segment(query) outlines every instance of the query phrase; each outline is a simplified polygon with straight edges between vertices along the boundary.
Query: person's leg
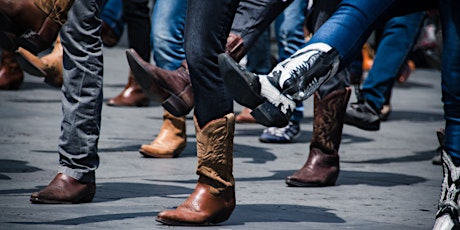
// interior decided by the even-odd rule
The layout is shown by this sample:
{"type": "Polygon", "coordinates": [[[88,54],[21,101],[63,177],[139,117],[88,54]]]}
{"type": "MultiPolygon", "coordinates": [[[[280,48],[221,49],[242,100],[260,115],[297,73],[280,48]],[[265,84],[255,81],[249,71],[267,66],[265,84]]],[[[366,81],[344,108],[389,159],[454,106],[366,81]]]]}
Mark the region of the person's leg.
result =
{"type": "Polygon", "coordinates": [[[185,53],[183,44],[184,42],[184,32],[187,4],[187,0],[159,0],[155,2],[151,18],[152,22],[153,50],[153,60],[157,66],[166,70],[174,70],[178,68],[185,59],[185,53]]]}
{"type": "Polygon", "coordinates": [[[297,102],[305,100],[315,92],[323,83],[337,72],[347,66],[361,49],[371,32],[375,27],[393,16],[415,12],[419,10],[436,7],[437,2],[433,0],[417,1],[413,0],[407,1],[388,0],[378,1],[362,1],[344,0],[329,20],[315,33],[306,46],[298,51],[288,59],[278,64],[268,76],[259,76],[249,73],[236,64],[231,58],[224,54],[220,56],[221,62],[221,68],[227,87],[236,101],[243,105],[253,109],[253,114],[261,124],[268,125],[283,126],[287,124],[297,102]],[[344,42],[343,37],[346,37],[348,42],[344,42]]]}
{"type": "Polygon", "coordinates": [[[103,96],[102,88],[103,80],[103,67],[102,44],[100,36],[101,21],[98,17],[102,0],[76,1],[69,14],[69,20],[63,27],[60,34],[64,52],[64,76],[62,104],[63,118],[61,125],[61,133],[59,139],[59,172],[50,184],[39,192],[31,194],[31,203],[76,203],[91,202],[95,193],[95,172],[99,164],[99,158],[97,153],[100,130],[101,113],[103,96]],[[81,46],[81,41],[85,41],[85,45],[81,46]]]}
{"type": "MultiPolygon", "coordinates": [[[[343,127],[343,118],[345,111],[351,92],[349,85],[349,72],[347,68],[336,75],[322,85],[314,96],[314,105],[313,134],[310,142],[308,158],[304,165],[292,175],[286,178],[286,183],[288,186],[301,187],[334,186],[340,171],[339,150],[343,127]]],[[[340,0],[334,2],[328,1],[313,2],[313,9],[307,21],[310,26],[309,30],[313,33],[323,24],[336,8],[340,0]]]]}
{"type": "MultiPolygon", "coordinates": [[[[123,0],[123,19],[126,23],[128,28],[128,42],[129,47],[137,51],[144,61],[150,61],[150,33],[151,29],[150,24],[150,18],[149,13],[148,0],[123,0]]],[[[128,83],[120,94],[115,97],[110,99],[107,103],[107,105],[114,106],[131,106],[144,107],[149,106],[150,102],[147,96],[142,91],[141,87],[135,81],[131,71],[130,70],[128,78],[128,83]]]]}
{"type": "Polygon", "coordinates": [[[441,195],[436,216],[435,230],[446,229],[458,229],[460,226],[458,218],[459,212],[458,208],[460,203],[459,200],[460,164],[460,87],[460,51],[460,19],[457,12],[460,12],[460,2],[453,0],[440,0],[440,14],[442,25],[443,41],[444,47],[442,57],[442,100],[444,104],[444,116],[446,120],[444,147],[442,157],[444,176],[442,187],[441,195]]]}
{"type": "MultiPolygon", "coordinates": [[[[303,28],[308,9],[308,0],[294,0],[277,18],[275,21],[275,30],[278,43],[278,52],[279,56],[278,61],[283,61],[305,45],[305,40],[303,28]]],[[[266,143],[288,143],[293,141],[300,136],[300,123],[303,118],[304,107],[303,106],[303,102],[298,102],[293,112],[288,125],[280,128],[276,127],[270,127],[265,129],[259,137],[259,140],[266,143]]]]}
{"type": "Polygon", "coordinates": [[[123,4],[122,0],[107,0],[102,9],[100,15],[102,22],[101,37],[104,45],[108,47],[115,46],[118,42],[123,32],[125,24],[123,20],[123,4]]]}
{"type": "Polygon", "coordinates": [[[405,63],[408,55],[415,43],[419,33],[421,24],[425,15],[423,11],[390,19],[385,25],[376,53],[372,67],[368,73],[368,75],[363,84],[361,91],[362,97],[365,101],[359,101],[349,106],[346,114],[344,120],[346,124],[355,126],[367,130],[379,130],[380,124],[380,114],[387,97],[389,95],[394,84],[399,75],[400,70],[405,63]]]}
{"type": "Polygon", "coordinates": [[[232,174],[233,162],[233,143],[234,127],[233,100],[228,96],[219,73],[217,55],[224,51],[227,36],[230,31],[231,24],[238,5],[238,1],[226,0],[215,0],[204,3],[200,0],[189,0],[188,4],[185,35],[185,47],[195,98],[195,125],[197,133],[197,150],[198,160],[197,173],[199,177],[195,190],[186,201],[174,210],[164,211],[158,214],[157,221],[169,225],[200,225],[223,222],[229,218],[235,206],[235,199],[234,178],[232,174]]]}
{"type": "MultiPolygon", "coordinates": [[[[156,65],[160,68],[167,70],[174,70],[178,68],[185,58],[184,43],[184,30],[187,5],[187,0],[156,0],[151,16],[152,22],[153,59],[156,65]]],[[[186,145],[186,133],[185,116],[177,117],[165,110],[163,117],[163,124],[157,137],[149,144],[143,144],[138,152],[147,157],[156,157],[163,158],[178,157],[186,145]]],[[[165,80],[173,81],[175,80],[167,76],[165,80]]]]}

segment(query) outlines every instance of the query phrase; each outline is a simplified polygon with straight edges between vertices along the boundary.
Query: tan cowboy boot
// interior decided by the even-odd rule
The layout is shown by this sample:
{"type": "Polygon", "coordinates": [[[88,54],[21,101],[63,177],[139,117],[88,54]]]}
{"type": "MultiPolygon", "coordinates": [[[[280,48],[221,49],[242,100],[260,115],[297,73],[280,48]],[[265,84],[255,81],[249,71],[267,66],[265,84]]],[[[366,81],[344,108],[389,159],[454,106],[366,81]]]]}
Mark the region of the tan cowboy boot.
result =
{"type": "Polygon", "coordinates": [[[171,114],[165,110],[163,117],[163,124],[161,128],[160,132],[156,138],[149,144],[145,144],[141,146],[139,152],[146,157],[167,158],[171,158],[178,157],[181,152],[182,152],[186,145],[186,130],[185,117],[176,117],[171,114]]]}
{"type": "Polygon", "coordinates": [[[134,79],[132,72],[130,71],[128,79],[128,83],[120,94],[115,97],[110,99],[107,103],[107,105],[112,106],[126,106],[145,107],[149,106],[150,102],[149,98],[143,93],[142,89],[134,79]]]}
{"type": "Polygon", "coordinates": [[[21,47],[16,51],[18,62],[22,69],[26,72],[32,75],[37,76],[44,77],[44,82],[52,86],[57,87],[61,87],[63,82],[63,50],[59,35],[54,45],[52,52],[40,58],[33,54],[27,50],[21,47]]]}
{"type": "Polygon", "coordinates": [[[195,120],[198,162],[197,171],[199,178],[194,191],[187,199],[187,200],[174,210],[161,211],[156,218],[157,221],[167,225],[205,225],[223,222],[229,218],[236,204],[235,197],[235,182],[232,174],[233,162],[233,142],[235,122],[234,115],[231,113],[222,118],[214,120],[210,122],[201,129],[195,120]]]}
{"type": "Polygon", "coordinates": [[[23,81],[24,77],[23,72],[19,66],[16,60],[14,53],[7,50],[1,50],[0,77],[0,90],[18,90],[21,85],[23,81]]]}
{"type": "Polygon", "coordinates": [[[314,114],[313,135],[310,146],[310,151],[308,159],[304,166],[292,175],[286,178],[286,182],[289,186],[300,187],[311,187],[334,186],[340,172],[338,151],[340,145],[343,127],[343,119],[351,92],[350,88],[334,91],[321,100],[318,93],[315,93],[314,108],[314,114]]]}

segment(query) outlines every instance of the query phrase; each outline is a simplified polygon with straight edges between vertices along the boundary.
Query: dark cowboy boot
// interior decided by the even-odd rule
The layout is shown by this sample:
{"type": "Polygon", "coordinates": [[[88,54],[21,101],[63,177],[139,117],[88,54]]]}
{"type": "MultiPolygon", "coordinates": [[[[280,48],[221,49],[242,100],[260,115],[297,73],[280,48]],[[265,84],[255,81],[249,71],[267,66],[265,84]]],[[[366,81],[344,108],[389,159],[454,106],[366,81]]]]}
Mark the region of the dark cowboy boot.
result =
{"type": "Polygon", "coordinates": [[[318,93],[315,93],[313,135],[310,146],[310,151],[308,159],[304,166],[292,175],[286,178],[286,182],[289,186],[300,187],[310,187],[333,186],[338,178],[339,172],[339,157],[338,152],[341,140],[343,125],[343,118],[351,92],[350,88],[334,91],[321,100],[318,93]]]}
{"type": "Polygon", "coordinates": [[[195,120],[198,162],[197,171],[199,178],[194,191],[185,202],[180,205],[174,210],[161,211],[156,218],[157,221],[167,225],[208,225],[222,222],[228,219],[236,205],[235,196],[235,185],[234,178],[232,174],[233,162],[233,140],[235,123],[234,114],[229,114],[224,117],[210,122],[201,129],[195,120]]]}

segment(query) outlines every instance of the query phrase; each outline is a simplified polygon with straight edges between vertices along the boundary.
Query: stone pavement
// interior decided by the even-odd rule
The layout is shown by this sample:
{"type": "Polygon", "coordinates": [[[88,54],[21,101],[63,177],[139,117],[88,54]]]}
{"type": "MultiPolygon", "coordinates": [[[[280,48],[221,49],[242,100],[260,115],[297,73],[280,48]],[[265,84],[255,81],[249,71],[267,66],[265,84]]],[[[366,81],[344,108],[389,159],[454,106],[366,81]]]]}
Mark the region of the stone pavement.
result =
{"type": "MultiPolygon", "coordinates": [[[[364,131],[345,125],[341,150],[341,171],[337,186],[321,188],[290,188],[285,185],[284,179],[302,166],[305,161],[312,132],[312,98],[305,102],[305,117],[302,123],[302,135],[294,144],[266,144],[258,142],[258,136],[264,128],[257,124],[236,124],[234,171],[236,182],[237,207],[229,220],[217,226],[205,227],[208,229],[428,229],[432,227],[441,184],[442,168],[431,164],[431,159],[438,145],[435,131],[444,125],[440,89],[440,72],[433,70],[422,70],[418,69],[405,84],[395,86],[392,99],[393,111],[389,121],[383,123],[379,132],[364,131]]],[[[102,116],[102,129],[99,145],[101,162],[97,174],[97,192],[94,202],[88,204],[70,205],[34,205],[29,203],[29,194],[44,187],[55,175],[58,162],[57,146],[61,120],[60,91],[44,84],[41,79],[27,75],[21,89],[17,91],[0,91],[0,229],[200,229],[187,227],[168,227],[153,221],[159,211],[177,206],[192,192],[198,175],[194,174],[196,165],[195,138],[192,115],[187,116],[187,128],[188,144],[183,154],[177,159],[144,159],[138,152],[139,146],[152,140],[159,131],[162,121],[162,108],[157,102],[146,108],[120,108],[104,106],[102,116]]],[[[123,48],[104,49],[105,65],[104,96],[106,101],[120,92],[127,81],[128,68],[123,48]]],[[[235,111],[240,111],[242,107],[235,104],[235,111]]]]}

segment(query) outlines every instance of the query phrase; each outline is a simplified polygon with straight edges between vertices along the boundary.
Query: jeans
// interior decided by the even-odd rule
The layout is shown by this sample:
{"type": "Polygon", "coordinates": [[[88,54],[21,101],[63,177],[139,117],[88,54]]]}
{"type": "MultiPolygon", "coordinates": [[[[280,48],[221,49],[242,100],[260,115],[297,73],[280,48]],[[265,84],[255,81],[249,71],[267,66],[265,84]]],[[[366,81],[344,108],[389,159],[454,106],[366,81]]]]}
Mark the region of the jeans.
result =
{"type": "Polygon", "coordinates": [[[129,48],[133,48],[145,61],[150,61],[150,32],[151,34],[150,10],[148,6],[149,0],[123,0],[123,21],[125,21],[127,25],[128,31],[128,44],[129,48]]]}
{"type": "MultiPolygon", "coordinates": [[[[279,56],[278,61],[280,62],[291,56],[305,44],[305,40],[303,28],[304,23],[307,12],[308,0],[294,0],[277,18],[275,21],[275,34],[277,35],[278,47],[278,54],[279,56]]],[[[296,107],[289,121],[299,122],[302,120],[303,116],[304,107],[302,102],[299,102],[296,107]]]]}
{"type": "Polygon", "coordinates": [[[373,65],[364,82],[362,88],[362,97],[378,111],[382,109],[387,97],[391,92],[391,90],[403,64],[404,64],[410,51],[411,51],[419,33],[421,24],[425,14],[420,12],[393,18],[388,21],[383,29],[383,33],[378,46],[373,65]]]}
{"type": "Polygon", "coordinates": [[[122,0],[107,0],[105,4],[103,6],[102,10],[100,14],[100,18],[106,23],[107,23],[109,27],[113,29],[114,33],[119,37],[121,37],[124,28],[123,13],[123,4],[122,0]]]}
{"type": "Polygon", "coordinates": [[[100,37],[101,21],[98,17],[102,0],[76,0],[68,15],[68,21],[62,28],[60,33],[63,50],[63,68],[64,66],[62,93],[62,105],[63,117],[58,149],[60,166],[59,171],[82,182],[95,182],[95,171],[99,164],[99,158],[97,153],[101,122],[101,113],[103,98],[102,86],[103,82],[103,67],[102,42],[100,37]]]}
{"type": "MultiPolygon", "coordinates": [[[[314,34],[329,18],[333,14],[335,10],[341,2],[341,0],[331,0],[327,1],[313,1],[313,7],[307,19],[307,26],[308,30],[314,34]]],[[[320,98],[323,98],[334,91],[338,90],[342,90],[349,86],[350,82],[350,68],[347,67],[338,73],[333,77],[320,86],[317,92],[320,98]]]]}
{"type": "Polygon", "coordinates": [[[153,54],[153,58],[157,66],[164,69],[171,70],[177,69],[185,58],[184,41],[184,30],[187,5],[187,0],[156,0],[152,14],[152,32],[153,54]]]}
{"type": "Polygon", "coordinates": [[[194,112],[199,126],[202,127],[213,120],[221,118],[230,113],[233,113],[233,100],[226,90],[219,69],[217,57],[219,53],[224,53],[224,49],[230,30],[244,39],[244,46],[247,50],[255,43],[257,39],[268,27],[273,20],[283,9],[289,5],[291,1],[267,0],[247,0],[243,1],[223,0],[204,1],[198,0],[189,0],[188,4],[185,31],[185,44],[186,56],[194,94],[195,104],[194,112]]]}
{"type": "Polygon", "coordinates": [[[248,50],[247,55],[247,60],[246,69],[251,72],[258,74],[268,74],[272,68],[271,55],[270,32],[269,28],[263,32],[256,43],[248,50]]]}
{"type": "MultiPolygon", "coordinates": [[[[370,34],[378,25],[383,23],[393,16],[399,16],[419,11],[438,7],[438,1],[434,0],[408,0],[404,1],[392,0],[370,0],[366,1],[350,0],[344,0],[334,14],[316,33],[309,42],[311,43],[322,42],[330,45],[336,49],[340,56],[340,69],[348,65],[353,58],[360,50],[370,34]],[[343,37],[347,38],[348,42],[344,42],[343,37]]],[[[451,155],[457,166],[460,165],[460,96],[460,50],[460,36],[457,31],[460,31],[460,19],[457,12],[460,12],[460,1],[454,0],[440,0],[439,5],[440,15],[442,26],[444,48],[442,56],[442,69],[441,73],[442,79],[442,100],[444,104],[444,116],[446,121],[445,132],[446,136],[445,143],[445,151],[451,155]]]]}

